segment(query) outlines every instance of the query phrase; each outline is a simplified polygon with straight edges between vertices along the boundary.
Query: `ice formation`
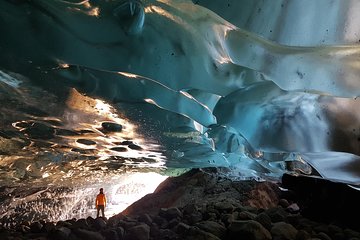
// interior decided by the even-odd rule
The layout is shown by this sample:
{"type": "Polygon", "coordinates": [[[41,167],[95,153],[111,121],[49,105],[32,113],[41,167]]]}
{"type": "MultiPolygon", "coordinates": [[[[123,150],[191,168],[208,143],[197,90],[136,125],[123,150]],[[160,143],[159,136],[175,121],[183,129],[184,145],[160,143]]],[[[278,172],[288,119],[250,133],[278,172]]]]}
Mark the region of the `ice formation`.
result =
{"type": "Polygon", "coordinates": [[[360,114],[359,110],[360,82],[360,39],[359,20],[355,10],[360,8],[360,3],[355,1],[235,0],[222,1],[150,0],[103,1],[99,0],[7,0],[0,2],[0,103],[0,158],[1,186],[18,186],[37,183],[50,184],[62,182],[67,186],[74,183],[87,185],[95,176],[110,177],[128,171],[159,171],[213,166],[230,167],[236,177],[278,177],[286,171],[323,177],[356,185],[360,185],[360,114]]]}

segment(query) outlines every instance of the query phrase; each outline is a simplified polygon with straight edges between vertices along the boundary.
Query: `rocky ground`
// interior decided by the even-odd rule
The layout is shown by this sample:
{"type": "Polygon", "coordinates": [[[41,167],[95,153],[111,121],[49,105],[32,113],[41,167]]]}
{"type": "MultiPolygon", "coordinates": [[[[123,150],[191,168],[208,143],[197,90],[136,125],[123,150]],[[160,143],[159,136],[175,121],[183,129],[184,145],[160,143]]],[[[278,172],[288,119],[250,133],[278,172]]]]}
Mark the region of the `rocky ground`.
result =
{"type": "Polygon", "coordinates": [[[146,196],[132,205],[123,212],[108,219],[99,218],[73,219],[56,223],[46,222],[21,223],[14,229],[0,229],[0,239],[75,240],[146,240],[150,239],[159,240],[217,240],[221,239],[228,240],[236,239],[253,240],[304,240],[308,239],[317,240],[360,240],[360,230],[358,217],[352,221],[345,221],[343,216],[356,217],[359,213],[359,206],[353,205],[359,195],[351,195],[337,185],[334,190],[329,190],[324,182],[318,179],[309,180],[288,176],[284,177],[282,183],[249,181],[233,181],[221,176],[213,169],[193,170],[181,176],[170,178],[161,184],[154,193],[146,196]],[[345,197],[340,204],[333,208],[329,208],[339,196],[326,200],[335,190],[345,197]],[[284,185],[293,186],[294,190],[280,190],[284,185]],[[345,214],[338,214],[343,210],[350,211],[345,214]],[[349,198],[349,204],[344,203],[349,198]]]}

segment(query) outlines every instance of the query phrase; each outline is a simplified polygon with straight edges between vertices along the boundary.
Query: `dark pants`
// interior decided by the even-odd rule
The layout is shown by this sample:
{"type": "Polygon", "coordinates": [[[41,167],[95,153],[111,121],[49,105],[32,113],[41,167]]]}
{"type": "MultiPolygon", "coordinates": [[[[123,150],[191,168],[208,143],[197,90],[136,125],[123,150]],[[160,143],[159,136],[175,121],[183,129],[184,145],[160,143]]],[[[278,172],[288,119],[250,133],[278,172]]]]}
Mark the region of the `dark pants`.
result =
{"type": "Polygon", "coordinates": [[[103,217],[105,217],[104,212],[104,205],[98,205],[97,208],[97,217],[99,217],[100,210],[101,210],[102,216],[103,217]]]}

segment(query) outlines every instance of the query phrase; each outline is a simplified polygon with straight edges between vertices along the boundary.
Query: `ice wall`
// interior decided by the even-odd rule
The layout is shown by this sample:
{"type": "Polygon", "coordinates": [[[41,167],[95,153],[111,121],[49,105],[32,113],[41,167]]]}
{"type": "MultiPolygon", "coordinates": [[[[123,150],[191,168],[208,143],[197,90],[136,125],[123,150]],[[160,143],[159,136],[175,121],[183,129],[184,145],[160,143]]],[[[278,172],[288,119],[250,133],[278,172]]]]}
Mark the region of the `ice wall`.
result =
{"type": "Polygon", "coordinates": [[[327,0],[320,0],[316,1],[306,0],[301,1],[291,0],[258,0],[254,1],[250,0],[229,0],[225,1],[219,0],[194,0],[192,1],[213,11],[228,21],[241,28],[262,36],[267,39],[284,45],[301,46],[327,45],[342,44],[351,44],[358,43],[360,39],[360,29],[358,26],[359,18],[357,13],[360,9],[360,5],[359,1],[353,0],[337,0],[333,1],[327,0]]]}
{"type": "MultiPolygon", "coordinates": [[[[285,171],[297,171],[309,174],[313,173],[339,180],[346,169],[340,169],[341,173],[328,175],[329,169],[338,168],[338,161],[348,164],[349,154],[359,155],[360,124],[359,101],[360,89],[359,74],[360,48],[358,44],[359,32],[356,11],[359,7],[358,1],[280,1],[200,1],[173,0],[133,1],[61,1],[34,0],[30,1],[1,1],[0,6],[0,49],[2,53],[0,58],[1,82],[16,93],[20,86],[9,85],[10,79],[27,78],[20,87],[36,99],[33,88],[39,88],[59,98],[59,109],[66,112],[68,106],[61,108],[61,101],[68,103],[73,89],[90,98],[104,100],[123,116],[130,118],[139,125],[140,132],[165,147],[166,166],[180,168],[215,166],[238,167],[255,175],[278,176],[285,171]],[[325,153],[338,152],[339,156],[332,168],[330,160],[318,165],[304,155],[314,153],[325,153]],[[312,173],[307,164],[317,167],[312,173]]],[[[61,115],[56,118],[66,122],[69,129],[81,135],[83,131],[74,130],[75,123],[61,115]]],[[[24,133],[34,126],[30,124],[12,131],[24,133]]],[[[350,182],[359,183],[360,172],[354,176],[350,182]]],[[[93,137],[91,147],[100,141],[93,137]]],[[[83,115],[81,107],[76,114],[83,115]]],[[[30,121],[43,121],[42,117],[30,121]]],[[[29,134],[23,138],[32,140],[29,134]]]]}

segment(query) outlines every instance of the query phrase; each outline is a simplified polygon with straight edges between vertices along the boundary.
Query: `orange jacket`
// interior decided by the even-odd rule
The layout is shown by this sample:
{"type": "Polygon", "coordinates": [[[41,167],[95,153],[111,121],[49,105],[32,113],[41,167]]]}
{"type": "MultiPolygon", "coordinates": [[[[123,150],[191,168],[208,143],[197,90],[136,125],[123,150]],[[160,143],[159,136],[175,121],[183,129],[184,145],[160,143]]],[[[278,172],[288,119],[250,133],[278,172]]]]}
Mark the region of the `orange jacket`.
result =
{"type": "Polygon", "coordinates": [[[103,194],[99,193],[96,198],[96,208],[99,204],[100,205],[106,206],[106,199],[105,194],[103,194]]]}

